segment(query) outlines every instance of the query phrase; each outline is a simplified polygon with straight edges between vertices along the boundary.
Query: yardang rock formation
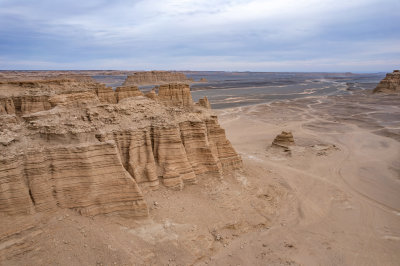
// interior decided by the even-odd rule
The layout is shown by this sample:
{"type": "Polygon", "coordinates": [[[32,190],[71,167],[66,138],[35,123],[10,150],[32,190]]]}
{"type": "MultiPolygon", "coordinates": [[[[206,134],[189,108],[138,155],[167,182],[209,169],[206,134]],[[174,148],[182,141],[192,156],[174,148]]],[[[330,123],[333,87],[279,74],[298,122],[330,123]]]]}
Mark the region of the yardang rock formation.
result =
{"type": "MultiPolygon", "coordinates": [[[[241,168],[242,161],[226,138],[224,129],[220,127],[216,116],[208,109],[193,103],[188,85],[180,84],[160,85],[158,96],[154,91],[145,97],[135,86],[125,86],[117,88],[115,92],[110,88],[90,80],[63,79],[27,81],[8,81],[0,82],[0,215],[7,217],[53,211],[59,208],[73,209],[84,215],[115,213],[126,216],[146,216],[148,212],[144,197],[146,191],[159,188],[160,184],[176,189],[182,189],[185,184],[195,183],[206,175],[220,178],[225,171],[241,168]]],[[[0,232],[4,236],[5,232],[0,232]]]]}
{"type": "Polygon", "coordinates": [[[148,71],[144,72],[137,72],[127,77],[127,78],[123,85],[125,86],[132,85],[158,85],[172,83],[185,83],[189,84],[193,81],[187,77],[184,73],[177,72],[163,71],[148,71]]]}
{"type": "Polygon", "coordinates": [[[272,146],[274,146],[281,147],[287,149],[291,146],[295,144],[293,136],[294,135],[290,132],[282,131],[281,134],[277,135],[274,140],[273,139],[272,146]]]}
{"type": "Polygon", "coordinates": [[[400,91],[400,71],[398,70],[394,70],[393,73],[387,73],[385,78],[381,81],[373,91],[375,93],[399,93],[400,91]]]}

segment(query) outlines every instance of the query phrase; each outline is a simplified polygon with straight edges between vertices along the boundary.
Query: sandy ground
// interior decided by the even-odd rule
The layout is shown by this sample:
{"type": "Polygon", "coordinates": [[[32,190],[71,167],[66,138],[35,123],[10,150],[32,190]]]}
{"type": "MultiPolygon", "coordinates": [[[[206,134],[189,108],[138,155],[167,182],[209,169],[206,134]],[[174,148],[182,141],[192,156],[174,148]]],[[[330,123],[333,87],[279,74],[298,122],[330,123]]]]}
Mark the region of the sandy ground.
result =
{"type": "Polygon", "coordinates": [[[222,111],[220,116],[229,138],[241,154],[248,166],[251,161],[258,162],[257,166],[275,173],[287,184],[289,195],[288,199],[280,210],[276,221],[271,228],[260,233],[253,233],[242,237],[240,243],[248,242],[241,250],[237,242],[213,258],[213,265],[257,265],[270,264],[333,265],[400,265],[400,144],[398,140],[400,125],[400,109],[398,96],[374,96],[362,94],[348,97],[315,98],[222,111]],[[273,149],[265,149],[273,137],[282,130],[293,131],[297,145],[288,156],[284,152],[278,153],[273,149]],[[229,253],[238,255],[230,257],[229,253]]]}
{"type": "Polygon", "coordinates": [[[243,158],[244,164],[243,171],[228,175],[221,180],[211,177],[204,176],[198,184],[185,187],[181,192],[163,188],[149,193],[145,196],[150,207],[150,216],[146,219],[134,220],[111,216],[81,217],[72,211],[66,210],[48,216],[36,217],[41,223],[35,228],[27,230],[17,244],[22,248],[10,252],[7,260],[0,265],[282,265],[400,265],[400,113],[400,96],[381,96],[361,94],[353,96],[310,98],[292,101],[222,110],[218,111],[220,121],[233,145],[243,158]],[[296,142],[289,152],[270,147],[272,139],[283,130],[292,131],[296,142]]]}

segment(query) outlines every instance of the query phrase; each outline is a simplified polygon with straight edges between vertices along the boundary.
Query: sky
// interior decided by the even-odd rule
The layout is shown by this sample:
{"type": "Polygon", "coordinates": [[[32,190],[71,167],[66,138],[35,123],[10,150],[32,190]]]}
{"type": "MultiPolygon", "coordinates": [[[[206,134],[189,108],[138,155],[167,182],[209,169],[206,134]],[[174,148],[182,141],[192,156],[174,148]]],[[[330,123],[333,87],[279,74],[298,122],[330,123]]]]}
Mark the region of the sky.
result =
{"type": "Polygon", "coordinates": [[[235,71],[275,71],[372,72],[387,72],[400,68],[400,0],[192,0],[115,0],[111,1],[101,0],[0,0],[0,70],[107,69],[132,70],[212,70],[235,71]]]}

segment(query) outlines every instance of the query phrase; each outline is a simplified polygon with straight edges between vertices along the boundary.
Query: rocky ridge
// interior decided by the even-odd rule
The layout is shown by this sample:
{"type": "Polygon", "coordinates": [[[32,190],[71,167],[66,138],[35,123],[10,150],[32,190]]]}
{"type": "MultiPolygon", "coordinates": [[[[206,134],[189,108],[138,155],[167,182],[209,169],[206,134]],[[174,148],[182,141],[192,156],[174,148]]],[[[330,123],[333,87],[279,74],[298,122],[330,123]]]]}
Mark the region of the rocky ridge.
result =
{"type": "Polygon", "coordinates": [[[123,85],[125,86],[132,85],[158,85],[172,83],[186,83],[188,84],[192,82],[184,73],[177,72],[163,71],[144,71],[142,72],[136,72],[131,75],[129,75],[123,85]]]}
{"type": "Polygon", "coordinates": [[[373,91],[373,93],[399,93],[400,91],[400,71],[398,70],[394,70],[393,73],[387,73],[385,78],[381,81],[373,91]]]}

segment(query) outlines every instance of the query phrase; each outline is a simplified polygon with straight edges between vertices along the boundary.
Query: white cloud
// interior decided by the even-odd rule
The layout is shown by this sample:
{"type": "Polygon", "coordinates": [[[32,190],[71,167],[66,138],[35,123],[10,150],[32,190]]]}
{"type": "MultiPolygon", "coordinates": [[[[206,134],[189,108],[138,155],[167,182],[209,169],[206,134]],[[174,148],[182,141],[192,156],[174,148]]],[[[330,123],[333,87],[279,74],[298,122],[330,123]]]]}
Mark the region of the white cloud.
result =
{"type": "MultiPolygon", "coordinates": [[[[357,57],[369,64],[386,60],[388,54],[392,54],[393,60],[400,59],[399,43],[400,35],[389,28],[399,24],[400,1],[396,0],[246,0],[216,0],[212,1],[176,0],[159,1],[155,0],[130,1],[126,0],[106,1],[60,1],[42,0],[32,1],[10,0],[0,0],[0,23],[5,24],[1,17],[18,19],[16,25],[8,24],[9,32],[21,39],[21,50],[32,50],[29,61],[20,60],[18,53],[14,57],[15,61],[28,64],[36,62],[38,67],[51,62],[62,64],[63,54],[71,61],[76,55],[75,63],[66,66],[72,67],[81,65],[90,68],[100,62],[119,68],[157,66],[165,68],[169,62],[172,68],[201,68],[201,66],[217,69],[232,67],[242,70],[267,67],[290,67],[288,61],[298,66],[297,62],[328,62],[333,59],[332,65],[339,66],[335,59],[339,59],[345,62],[354,62],[357,57]],[[23,35],[26,31],[39,40],[36,48],[31,42],[25,41],[23,35]],[[40,45],[57,54],[57,49],[63,49],[58,58],[45,54],[40,45]],[[58,40],[62,44],[59,48],[48,40],[58,40]],[[385,19],[393,25],[384,24],[385,19]],[[87,57],[80,58],[86,53],[87,57]]],[[[12,41],[0,36],[0,55],[12,58],[11,52],[1,47],[12,41]]],[[[9,50],[15,48],[11,44],[9,50]]]]}

